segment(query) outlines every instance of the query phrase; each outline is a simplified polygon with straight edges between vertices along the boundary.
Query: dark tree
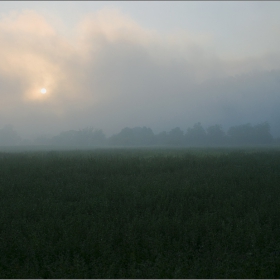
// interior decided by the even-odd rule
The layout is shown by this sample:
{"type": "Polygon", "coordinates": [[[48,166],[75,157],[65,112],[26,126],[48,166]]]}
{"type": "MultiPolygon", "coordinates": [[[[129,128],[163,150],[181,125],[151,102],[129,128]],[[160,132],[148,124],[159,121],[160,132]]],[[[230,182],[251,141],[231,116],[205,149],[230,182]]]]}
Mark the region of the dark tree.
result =
{"type": "Polygon", "coordinates": [[[62,132],[58,135],[52,138],[52,143],[58,145],[70,145],[89,146],[104,145],[106,141],[106,138],[102,130],[93,130],[93,128],[84,128],[86,129],[78,130],[79,131],[71,130],[63,132],[62,132]]]}
{"type": "Polygon", "coordinates": [[[213,125],[209,127],[208,126],[207,133],[207,139],[209,144],[212,145],[222,145],[226,143],[226,134],[222,129],[221,125],[215,124],[217,125],[213,125]]]}
{"type": "Polygon", "coordinates": [[[162,131],[164,132],[161,132],[155,136],[155,140],[157,145],[161,145],[163,146],[168,145],[168,133],[166,131],[162,131]]]}
{"type": "Polygon", "coordinates": [[[200,122],[194,124],[193,128],[188,128],[187,131],[185,138],[186,138],[186,143],[190,145],[198,146],[201,145],[205,145],[207,142],[207,136],[205,131],[200,122]]]}
{"type": "Polygon", "coordinates": [[[267,123],[269,122],[264,122],[264,123],[256,125],[254,128],[254,136],[257,142],[257,143],[262,144],[268,144],[273,142],[273,138],[270,132],[270,125],[267,123]]]}
{"type": "Polygon", "coordinates": [[[169,132],[168,137],[168,144],[172,145],[181,146],[184,144],[184,132],[178,127],[177,127],[173,129],[169,132]]]}
{"type": "Polygon", "coordinates": [[[56,145],[77,145],[77,131],[73,130],[68,130],[70,131],[66,131],[62,132],[58,135],[53,137],[51,142],[56,145]]]}
{"type": "Polygon", "coordinates": [[[131,146],[144,146],[151,145],[155,143],[154,133],[153,132],[150,128],[144,127],[140,128],[142,127],[129,128],[127,127],[123,129],[122,128],[121,132],[110,137],[111,138],[107,142],[112,145],[131,146]]]}
{"type": "Polygon", "coordinates": [[[150,145],[154,144],[154,134],[151,128],[143,127],[136,127],[132,129],[134,138],[134,142],[136,146],[137,145],[143,146],[150,145]]]}
{"type": "Polygon", "coordinates": [[[270,133],[270,127],[269,125],[266,121],[265,123],[259,124],[255,126],[250,125],[252,124],[247,124],[231,127],[228,132],[228,134],[230,138],[231,143],[240,145],[245,144],[265,144],[272,143],[272,136],[270,133]]]}

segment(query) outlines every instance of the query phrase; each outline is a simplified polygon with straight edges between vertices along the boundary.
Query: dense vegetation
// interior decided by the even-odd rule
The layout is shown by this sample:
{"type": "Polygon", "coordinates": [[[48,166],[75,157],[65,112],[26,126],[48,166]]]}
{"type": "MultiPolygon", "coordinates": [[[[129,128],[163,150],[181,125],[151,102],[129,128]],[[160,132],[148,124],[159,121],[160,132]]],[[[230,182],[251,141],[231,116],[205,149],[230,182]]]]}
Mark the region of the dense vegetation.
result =
{"type": "Polygon", "coordinates": [[[183,147],[214,146],[219,147],[223,146],[258,145],[263,145],[280,144],[280,138],[273,138],[270,132],[270,125],[266,122],[252,126],[250,123],[231,127],[226,133],[219,124],[210,126],[205,130],[200,123],[196,123],[192,128],[188,128],[185,132],[178,127],[172,129],[168,132],[164,131],[155,135],[151,128],[144,127],[124,128],[118,133],[107,138],[101,129],[95,130],[92,128],[87,128],[80,130],[74,130],[64,131],[57,135],[52,137],[42,135],[32,140],[22,139],[12,126],[6,126],[0,130],[0,145],[47,145],[58,146],[103,147],[154,147],[158,146],[173,147],[183,147]]]}
{"type": "Polygon", "coordinates": [[[197,150],[108,150],[89,151],[0,153],[0,201],[1,205],[0,220],[0,278],[280,278],[280,150],[227,150],[223,149],[197,150]]]}

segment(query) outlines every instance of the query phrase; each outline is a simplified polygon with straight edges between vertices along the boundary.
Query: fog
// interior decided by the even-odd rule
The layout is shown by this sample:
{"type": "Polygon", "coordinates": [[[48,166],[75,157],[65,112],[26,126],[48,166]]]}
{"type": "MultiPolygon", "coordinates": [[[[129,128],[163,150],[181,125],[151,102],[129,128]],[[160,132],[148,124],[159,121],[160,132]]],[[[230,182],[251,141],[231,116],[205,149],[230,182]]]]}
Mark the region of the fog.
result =
{"type": "MultiPolygon", "coordinates": [[[[273,22],[249,27],[244,25],[248,38],[252,35],[252,43],[262,42],[263,38],[271,43],[271,48],[264,46],[262,50],[254,51],[251,56],[248,51],[250,44],[246,43],[246,35],[242,40],[234,42],[239,52],[219,52],[219,41],[209,32],[195,33],[185,29],[162,32],[143,26],[131,17],[114,8],[103,8],[93,13],[85,13],[73,28],[64,34],[56,21],[51,21],[38,11],[32,10],[13,11],[1,15],[0,20],[0,96],[1,100],[0,127],[11,124],[23,137],[30,138],[45,135],[55,135],[63,131],[90,127],[103,130],[107,137],[119,132],[126,127],[149,127],[156,133],[179,127],[184,130],[199,122],[206,126],[218,124],[227,129],[232,126],[249,123],[254,125],[268,121],[273,136],[280,136],[280,65],[279,40],[269,41],[267,34],[279,38],[280,24],[273,22]],[[47,94],[40,94],[41,88],[46,88],[47,94]],[[244,44],[244,54],[240,50],[244,44]]],[[[235,36],[234,31],[228,38],[235,36]]]]}

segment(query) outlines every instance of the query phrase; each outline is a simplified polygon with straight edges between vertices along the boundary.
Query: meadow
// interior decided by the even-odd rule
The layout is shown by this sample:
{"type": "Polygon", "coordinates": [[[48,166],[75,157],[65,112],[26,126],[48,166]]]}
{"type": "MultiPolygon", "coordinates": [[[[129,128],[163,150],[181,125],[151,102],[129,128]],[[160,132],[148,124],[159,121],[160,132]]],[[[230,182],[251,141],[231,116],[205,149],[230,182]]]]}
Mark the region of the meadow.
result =
{"type": "Polygon", "coordinates": [[[280,278],[280,151],[276,149],[216,149],[108,149],[60,151],[32,151],[0,152],[0,278],[171,278],[280,278]]]}

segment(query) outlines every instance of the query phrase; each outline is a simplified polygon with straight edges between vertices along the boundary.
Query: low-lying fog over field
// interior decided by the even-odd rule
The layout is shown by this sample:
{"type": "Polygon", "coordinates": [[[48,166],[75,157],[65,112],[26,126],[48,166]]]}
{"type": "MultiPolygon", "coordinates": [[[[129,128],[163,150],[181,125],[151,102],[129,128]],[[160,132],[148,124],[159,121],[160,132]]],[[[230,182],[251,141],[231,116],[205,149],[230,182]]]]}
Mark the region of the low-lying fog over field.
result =
{"type": "Polygon", "coordinates": [[[0,3],[0,107],[0,128],[11,127],[26,141],[40,137],[54,137],[62,132],[90,128],[101,130],[108,138],[125,128],[148,127],[156,134],[179,127],[185,132],[200,122],[206,130],[211,125],[219,125],[226,132],[230,127],[248,124],[254,125],[269,123],[272,137],[280,137],[280,93],[280,2],[249,2],[198,2],[194,1],[162,2],[116,2],[104,1],[96,2],[86,1],[12,2],[0,3]]]}

